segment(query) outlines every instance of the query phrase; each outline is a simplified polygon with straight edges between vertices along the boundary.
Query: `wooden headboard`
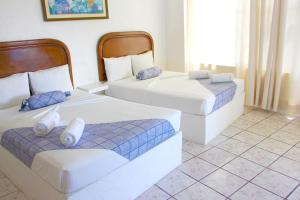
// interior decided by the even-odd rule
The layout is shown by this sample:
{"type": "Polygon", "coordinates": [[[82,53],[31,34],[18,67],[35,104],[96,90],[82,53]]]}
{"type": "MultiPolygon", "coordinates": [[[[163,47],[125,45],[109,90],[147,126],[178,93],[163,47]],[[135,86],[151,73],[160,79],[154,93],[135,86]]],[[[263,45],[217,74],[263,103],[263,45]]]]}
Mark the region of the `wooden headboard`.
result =
{"type": "Polygon", "coordinates": [[[146,32],[136,31],[132,32],[114,32],[106,34],[102,36],[98,44],[98,49],[97,47],[98,55],[98,65],[99,81],[106,81],[106,76],[104,62],[103,58],[119,57],[129,55],[135,55],[143,53],[151,50],[154,51],[154,47],[153,40],[150,34],[146,32]]]}
{"type": "Polygon", "coordinates": [[[73,84],[72,68],[71,59],[69,51],[66,45],[62,42],[57,40],[51,39],[39,39],[37,40],[16,41],[10,42],[0,42],[0,78],[6,77],[17,73],[30,72],[56,67],[62,65],[69,64],[70,77],[73,84]]]}

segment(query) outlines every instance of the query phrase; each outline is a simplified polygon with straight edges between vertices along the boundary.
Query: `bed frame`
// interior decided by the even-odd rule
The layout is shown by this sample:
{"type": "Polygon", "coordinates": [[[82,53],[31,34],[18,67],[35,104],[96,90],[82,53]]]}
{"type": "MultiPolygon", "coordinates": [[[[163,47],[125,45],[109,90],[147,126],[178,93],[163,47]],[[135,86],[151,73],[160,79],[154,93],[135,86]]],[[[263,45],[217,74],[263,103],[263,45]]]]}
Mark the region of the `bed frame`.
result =
{"type": "MultiPolygon", "coordinates": [[[[181,155],[182,133],[178,132],[176,135],[160,144],[132,161],[129,162],[96,182],[89,185],[75,192],[66,194],[60,192],[53,187],[30,169],[4,148],[0,144],[0,170],[10,178],[26,195],[29,199],[38,200],[100,200],[125,200],[123,199],[133,200],[170,172],[181,164],[181,155]]],[[[70,74],[72,81],[72,69],[70,53],[66,45],[61,41],[50,39],[35,40],[11,42],[4,42],[0,43],[0,78],[6,77],[18,73],[41,70],[67,64],[69,65],[70,74]]]]}
{"type": "MultiPolygon", "coordinates": [[[[200,115],[196,115],[182,112],[181,129],[183,132],[183,138],[202,144],[206,144],[214,138],[231,124],[235,120],[243,113],[244,105],[244,101],[245,95],[244,93],[236,95],[232,101],[216,111],[206,116],[200,115]]],[[[99,81],[106,81],[106,76],[103,58],[116,57],[124,56],[129,55],[140,54],[151,50],[154,52],[154,45],[153,39],[149,33],[138,31],[133,32],[116,32],[108,33],[100,38],[97,49],[98,49],[99,77],[99,81]]],[[[140,103],[145,103],[143,102],[137,102],[140,103]]]]}

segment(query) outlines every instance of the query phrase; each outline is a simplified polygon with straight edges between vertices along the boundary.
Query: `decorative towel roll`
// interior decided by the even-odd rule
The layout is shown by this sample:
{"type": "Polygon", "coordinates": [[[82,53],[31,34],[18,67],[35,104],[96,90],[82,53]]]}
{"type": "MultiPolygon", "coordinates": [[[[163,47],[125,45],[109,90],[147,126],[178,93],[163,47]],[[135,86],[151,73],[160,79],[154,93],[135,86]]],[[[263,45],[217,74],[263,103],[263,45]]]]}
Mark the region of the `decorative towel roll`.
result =
{"type": "Polygon", "coordinates": [[[76,145],[80,139],[82,135],[84,130],[85,124],[84,120],[80,118],[76,118],[74,119],[73,119],[60,136],[61,143],[67,147],[71,147],[76,145]]]}
{"type": "Polygon", "coordinates": [[[53,111],[50,111],[44,116],[35,124],[33,129],[35,133],[36,136],[45,136],[58,124],[60,120],[60,116],[57,112],[53,111]]]}
{"type": "Polygon", "coordinates": [[[192,79],[208,79],[211,73],[210,71],[206,70],[198,70],[196,71],[190,71],[189,74],[189,78],[192,79]]]}
{"type": "Polygon", "coordinates": [[[231,82],[233,81],[234,75],[231,73],[223,73],[219,74],[212,74],[210,75],[211,83],[218,83],[227,82],[231,82]]]}
{"type": "Polygon", "coordinates": [[[72,94],[70,92],[52,91],[53,92],[49,92],[31,96],[30,98],[23,100],[20,111],[28,111],[37,109],[60,103],[66,101],[66,98],[72,94]]]}
{"type": "Polygon", "coordinates": [[[150,79],[156,77],[158,77],[161,73],[161,69],[158,67],[152,67],[150,68],[144,69],[139,71],[137,75],[136,76],[137,79],[142,80],[150,79]]]}

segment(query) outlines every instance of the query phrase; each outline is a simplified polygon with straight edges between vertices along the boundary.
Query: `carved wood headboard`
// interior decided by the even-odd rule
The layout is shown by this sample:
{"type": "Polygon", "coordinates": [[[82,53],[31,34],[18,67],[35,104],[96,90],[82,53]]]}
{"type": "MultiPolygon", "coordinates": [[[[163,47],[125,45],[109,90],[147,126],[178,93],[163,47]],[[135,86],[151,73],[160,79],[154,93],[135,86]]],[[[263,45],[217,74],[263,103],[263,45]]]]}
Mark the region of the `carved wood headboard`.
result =
{"type": "Polygon", "coordinates": [[[30,72],[56,67],[62,65],[69,64],[70,77],[73,84],[72,68],[71,59],[69,51],[66,45],[62,42],[57,40],[51,39],[39,39],[37,40],[14,41],[12,42],[0,42],[0,78],[6,77],[17,73],[30,72]]]}
{"type": "Polygon", "coordinates": [[[103,81],[107,80],[106,77],[104,62],[103,58],[119,57],[129,55],[135,55],[143,53],[151,50],[154,51],[154,47],[153,40],[150,34],[146,32],[138,31],[132,32],[114,32],[106,34],[100,38],[97,49],[98,53],[98,65],[99,81],[103,81]]]}

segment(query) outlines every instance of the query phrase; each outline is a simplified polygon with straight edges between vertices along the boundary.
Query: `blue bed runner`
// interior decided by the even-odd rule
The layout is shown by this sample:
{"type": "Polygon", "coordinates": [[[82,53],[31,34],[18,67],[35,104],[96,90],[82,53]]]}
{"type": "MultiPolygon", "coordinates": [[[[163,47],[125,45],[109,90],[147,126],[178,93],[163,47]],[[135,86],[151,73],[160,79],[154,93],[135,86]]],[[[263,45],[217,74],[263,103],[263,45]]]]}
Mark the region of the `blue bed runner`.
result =
{"type": "Polygon", "coordinates": [[[199,80],[202,85],[213,93],[216,97],[216,98],[212,111],[213,112],[217,110],[225,105],[231,101],[232,101],[233,98],[236,92],[237,86],[235,82],[234,81],[230,82],[218,83],[211,83],[211,80],[209,79],[203,79],[199,80]]]}
{"type": "Polygon", "coordinates": [[[147,119],[145,120],[136,120],[110,123],[92,124],[85,126],[84,132],[78,144],[72,148],[67,148],[61,144],[59,137],[64,130],[65,127],[57,127],[50,132],[47,136],[43,137],[34,136],[33,128],[20,128],[7,130],[3,135],[1,139],[1,145],[23,162],[26,166],[30,167],[36,154],[45,151],[67,149],[107,149],[112,150],[124,157],[130,160],[132,160],[174,135],[176,132],[168,120],[160,119],[147,119]]]}

